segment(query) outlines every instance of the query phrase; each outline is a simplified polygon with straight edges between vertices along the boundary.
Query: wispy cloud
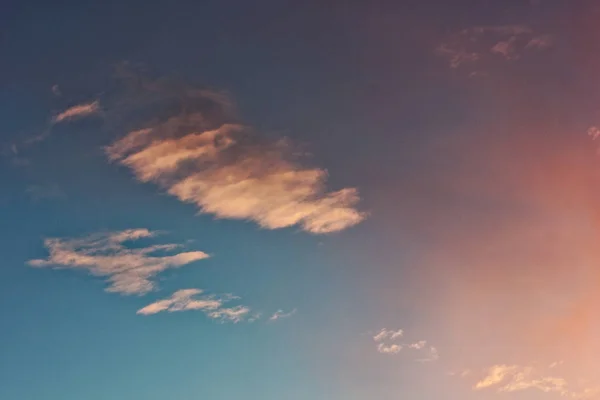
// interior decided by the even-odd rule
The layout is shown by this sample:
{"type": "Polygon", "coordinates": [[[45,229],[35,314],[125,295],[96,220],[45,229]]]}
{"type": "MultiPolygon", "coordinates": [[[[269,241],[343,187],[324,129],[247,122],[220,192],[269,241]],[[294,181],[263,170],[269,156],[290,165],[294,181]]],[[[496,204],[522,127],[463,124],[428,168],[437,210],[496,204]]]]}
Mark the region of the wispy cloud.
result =
{"type": "Polygon", "coordinates": [[[403,349],[407,349],[417,351],[425,355],[415,360],[421,362],[431,362],[439,359],[438,349],[433,346],[428,345],[426,340],[420,340],[413,342],[405,342],[400,340],[404,338],[404,330],[401,329],[395,330],[384,328],[380,330],[372,337],[373,341],[377,342],[377,351],[382,354],[387,354],[392,355],[400,353],[403,349]]]}
{"type": "Polygon", "coordinates": [[[387,345],[383,343],[379,343],[377,346],[377,350],[379,353],[386,354],[397,354],[402,350],[402,346],[401,345],[393,344],[387,345]]]}
{"type": "Polygon", "coordinates": [[[58,123],[70,120],[77,119],[85,117],[99,113],[100,109],[99,101],[92,101],[94,102],[79,104],[71,107],[59,113],[53,117],[52,122],[54,123],[58,123]]]}
{"type": "MultiPolygon", "coordinates": [[[[241,321],[249,316],[251,311],[248,307],[240,305],[235,307],[227,308],[221,308],[208,313],[208,316],[211,318],[220,320],[223,322],[232,322],[236,323],[241,321]]],[[[253,320],[257,318],[256,317],[251,319],[253,320]]]]}
{"type": "MultiPolygon", "coordinates": [[[[507,60],[518,60],[527,50],[543,50],[554,46],[554,39],[552,35],[546,34],[539,34],[529,27],[524,25],[504,25],[502,26],[480,26],[464,29],[451,35],[435,49],[436,54],[447,59],[450,67],[454,69],[461,67],[476,68],[492,60],[491,56],[498,55],[507,60]]],[[[474,75],[481,75],[480,72],[474,75]]]]}
{"type": "Polygon", "coordinates": [[[232,296],[225,296],[219,297],[212,295],[206,295],[201,297],[197,297],[204,292],[200,289],[183,289],[175,292],[171,297],[157,301],[148,305],[137,311],[137,314],[144,315],[151,315],[163,312],[177,312],[195,310],[204,312],[208,317],[225,322],[232,322],[236,323],[248,318],[250,314],[250,308],[240,305],[230,308],[222,306],[226,303],[237,298],[232,296]]]}
{"type": "Polygon", "coordinates": [[[600,138],[600,130],[598,127],[594,126],[593,126],[589,128],[587,132],[588,136],[589,136],[594,140],[598,139],[599,136],[600,138]]]}
{"type": "Polygon", "coordinates": [[[281,309],[277,311],[269,318],[269,321],[275,321],[293,316],[297,311],[298,310],[294,309],[288,312],[285,312],[281,309]]]}
{"type": "Polygon", "coordinates": [[[206,296],[200,299],[194,299],[193,297],[204,292],[200,289],[183,289],[177,291],[169,298],[154,302],[137,311],[138,314],[146,315],[150,315],[165,311],[170,312],[177,312],[191,310],[214,310],[219,308],[223,305],[223,301],[212,296],[206,296]]]}
{"type": "Polygon", "coordinates": [[[50,238],[45,240],[45,245],[49,252],[49,258],[32,260],[27,263],[33,267],[44,267],[65,268],[86,270],[94,275],[106,277],[111,285],[105,290],[125,294],[143,294],[153,289],[156,285],[152,280],[155,276],[165,270],[182,266],[209,257],[206,253],[199,251],[181,252],[170,255],[156,255],[159,253],[172,252],[181,246],[174,244],[153,245],[146,247],[127,248],[124,243],[141,239],[155,237],[158,233],[143,229],[131,229],[122,231],[105,233],[99,233],[81,238],[50,238]]]}
{"type": "MultiPolygon", "coordinates": [[[[600,394],[600,388],[592,387],[585,387],[578,389],[573,389],[565,377],[551,376],[546,374],[538,368],[529,366],[498,364],[494,365],[487,369],[485,375],[473,385],[473,390],[495,389],[499,392],[515,392],[533,389],[548,393],[555,393],[565,397],[576,399],[587,399],[600,394]]],[[[559,364],[554,363],[548,368],[553,368],[559,364]]]]}
{"type": "Polygon", "coordinates": [[[51,88],[52,93],[56,96],[61,96],[62,94],[60,88],[58,84],[54,84],[51,88]]]}
{"type": "Polygon", "coordinates": [[[373,335],[373,340],[377,342],[379,342],[386,339],[394,340],[403,336],[403,330],[401,329],[395,331],[393,330],[389,330],[385,328],[382,328],[374,337],[373,335]]]}
{"type": "Polygon", "coordinates": [[[352,187],[329,193],[325,189],[327,171],[316,168],[304,168],[292,160],[293,149],[288,141],[269,143],[255,136],[249,128],[236,124],[224,124],[213,130],[201,130],[201,123],[206,120],[201,112],[188,115],[174,116],[163,123],[132,132],[108,147],[106,151],[110,159],[131,168],[140,181],[156,183],[181,200],[197,205],[202,213],[212,214],[219,218],[253,220],[263,228],[276,229],[298,225],[305,231],[318,234],[340,231],[357,224],[366,217],[354,207],[359,200],[357,190],[352,187]]]}

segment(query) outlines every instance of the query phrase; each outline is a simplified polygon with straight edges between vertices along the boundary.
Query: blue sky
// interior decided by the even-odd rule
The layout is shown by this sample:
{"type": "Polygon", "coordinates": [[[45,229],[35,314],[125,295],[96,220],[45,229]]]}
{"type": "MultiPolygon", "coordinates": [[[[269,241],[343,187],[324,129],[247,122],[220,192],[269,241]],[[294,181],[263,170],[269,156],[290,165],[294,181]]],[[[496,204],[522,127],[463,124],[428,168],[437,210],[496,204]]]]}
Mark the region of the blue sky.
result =
{"type": "Polygon", "coordinates": [[[600,225],[597,144],[599,118],[597,5],[556,0],[464,1],[227,2],[8,2],[0,18],[0,180],[0,399],[299,399],[358,400],[369,399],[596,399],[599,394],[597,295],[600,225]]]}

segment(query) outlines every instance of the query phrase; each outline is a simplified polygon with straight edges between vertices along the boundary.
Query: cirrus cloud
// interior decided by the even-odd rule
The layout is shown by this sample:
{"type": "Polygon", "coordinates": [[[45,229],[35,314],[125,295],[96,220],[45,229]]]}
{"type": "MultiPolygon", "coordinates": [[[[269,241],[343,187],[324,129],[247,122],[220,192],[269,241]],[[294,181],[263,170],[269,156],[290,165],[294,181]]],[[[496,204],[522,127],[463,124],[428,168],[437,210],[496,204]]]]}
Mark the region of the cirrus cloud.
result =
{"type": "Polygon", "coordinates": [[[54,123],[58,123],[66,121],[85,117],[99,113],[100,109],[99,101],[94,101],[92,102],[79,104],[71,107],[59,113],[53,117],[52,122],[54,123]]]}
{"type": "Polygon", "coordinates": [[[154,288],[155,284],[152,280],[156,275],[168,269],[180,267],[209,257],[209,255],[201,251],[181,252],[169,255],[157,255],[157,253],[172,252],[181,246],[174,244],[151,245],[146,247],[127,248],[124,243],[141,239],[155,237],[158,233],[145,229],[130,229],[122,231],[94,234],[81,238],[49,238],[44,241],[45,246],[49,252],[48,259],[32,259],[27,263],[33,267],[47,267],[77,269],[86,270],[97,276],[107,277],[111,285],[105,290],[128,295],[133,294],[145,294],[154,288]]]}
{"type": "Polygon", "coordinates": [[[169,298],[159,300],[148,305],[137,311],[137,314],[144,315],[151,315],[163,312],[177,312],[195,310],[202,311],[209,317],[213,319],[217,319],[223,322],[232,322],[236,323],[248,318],[251,310],[248,307],[240,305],[229,308],[222,306],[227,302],[238,298],[233,296],[227,296],[217,297],[213,295],[209,295],[198,298],[196,296],[202,294],[204,290],[198,289],[181,289],[172,294],[169,298]]]}

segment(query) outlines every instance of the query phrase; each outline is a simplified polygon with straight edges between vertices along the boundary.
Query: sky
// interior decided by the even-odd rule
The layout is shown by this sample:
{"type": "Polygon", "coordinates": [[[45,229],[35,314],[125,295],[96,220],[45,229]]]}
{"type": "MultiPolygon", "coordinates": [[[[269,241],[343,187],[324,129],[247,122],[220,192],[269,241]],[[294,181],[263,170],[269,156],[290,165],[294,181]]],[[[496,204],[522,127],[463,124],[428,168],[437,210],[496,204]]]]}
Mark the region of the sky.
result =
{"type": "Polygon", "coordinates": [[[489,400],[600,399],[600,290],[600,72],[600,3],[594,0],[258,1],[5,1],[0,22],[0,399],[120,400],[199,399],[316,400],[489,400]]]}

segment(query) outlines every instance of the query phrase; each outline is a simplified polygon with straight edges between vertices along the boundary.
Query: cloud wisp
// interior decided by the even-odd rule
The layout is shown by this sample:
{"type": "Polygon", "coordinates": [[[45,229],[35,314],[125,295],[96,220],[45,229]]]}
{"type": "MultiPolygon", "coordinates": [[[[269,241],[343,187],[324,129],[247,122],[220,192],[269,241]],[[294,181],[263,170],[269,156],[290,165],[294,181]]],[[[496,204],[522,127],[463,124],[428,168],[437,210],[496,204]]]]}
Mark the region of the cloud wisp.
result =
{"type": "Polygon", "coordinates": [[[180,267],[210,257],[205,253],[200,251],[182,252],[169,255],[159,255],[159,253],[172,253],[181,246],[174,244],[163,244],[132,248],[126,247],[124,243],[142,239],[155,237],[158,233],[143,229],[131,229],[122,231],[105,233],[99,233],[81,238],[50,238],[45,240],[45,245],[49,252],[49,258],[29,260],[28,264],[33,267],[46,267],[76,269],[86,270],[96,276],[106,277],[110,285],[106,290],[127,295],[136,294],[144,294],[155,288],[155,284],[152,280],[156,275],[168,269],[180,267]]]}
{"type": "Polygon", "coordinates": [[[52,122],[54,124],[82,118],[97,114],[100,112],[100,106],[99,101],[94,101],[92,102],[79,104],[71,107],[59,113],[52,118],[52,122]]]}
{"type": "Polygon", "coordinates": [[[576,399],[588,399],[600,394],[599,388],[585,387],[579,390],[575,390],[571,388],[568,381],[564,377],[553,376],[545,374],[537,368],[530,366],[498,364],[490,367],[486,370],[485,375],[474,384],[473,390],[479,390],[494,389],[498,392],[517,392],[532,389],[541,391],[547,393],[555,393],[565,397],[576,399]]]}
{"type": "Polygon", "coordinates": [[[250,318],[250,308],[242,305],[231,307],[223,307],[225,303],[238,298],[233,296],[225,296],[219,297],[212,295],[206,295],[201,297],[197,297],[204,292],[200,289],[181,289],[172,294],[169,298],[159,300],[148,305],[137,311],[137,314],[144,315],[153,315],[162,312],[178,312],[194,310],[201,311],[210,318],[219,320],[223,322],[230,322],[237,323],[250,318]]]}
{"type": "Polygon", "coordinates": [[[404,342],[400,340],[404,338],[404,332],[402,329],[394,330],[384,328],[380,330],[372,337],[373,341],[377,343],[377,352],[383,354],[392,355],[399,354],[404,349],[414,350],[419,352],[424,355],[415,361],[424,362],[431,362],[439,360],[439,354],[436,347],[428,345],[427,341],[423,340],[419,340],[415,342],[404,342]]]}
{"type": "Polygon", "coordinates": [[[551,35],[538,33],[528,26],[522,25],[507,25],[503,26],[481,26],[464,29],[452,35],[436,48],[436,55],[447,59],[449,66],[454,69],[462,67],[477,68],[482,63],[493,61],[493,56],[498,56],[507,61],[518,60],[526,51],[544,50],[554,46],[554,39],[551,35]]]}
{"type": "Polygon", "coordinates": [[[292,316],[296,313],[297,309],[294,309],[288,312],[284,312],[284,311],[280,309],[275,312],[269,319],[269,321],[277,321],[283,319],[288,318],[292,316]]]}

